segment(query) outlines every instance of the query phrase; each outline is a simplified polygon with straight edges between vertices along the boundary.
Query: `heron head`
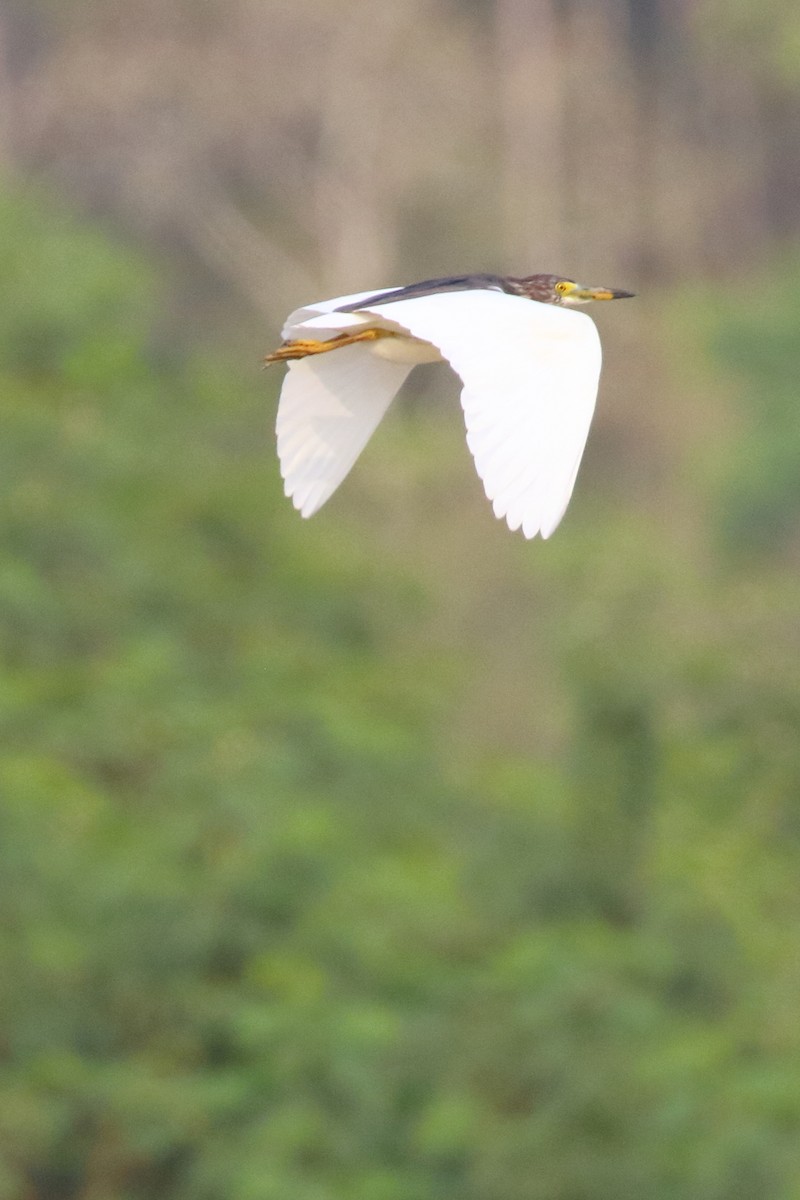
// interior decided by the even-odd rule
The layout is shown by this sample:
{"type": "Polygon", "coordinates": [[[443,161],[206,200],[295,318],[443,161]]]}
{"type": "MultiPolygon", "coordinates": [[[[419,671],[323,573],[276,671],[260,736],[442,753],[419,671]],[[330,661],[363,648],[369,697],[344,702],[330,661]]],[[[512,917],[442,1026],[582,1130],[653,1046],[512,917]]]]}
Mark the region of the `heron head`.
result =
{"type": "Polygon", "coordinates": [[[589,287],[558,275],[544,274],[538,274],[512,281],[518,294],[540,302],[570,307],[577,306],[596,300],[609,300],[633,297],[634,293],[605,287],[589,287]]]}

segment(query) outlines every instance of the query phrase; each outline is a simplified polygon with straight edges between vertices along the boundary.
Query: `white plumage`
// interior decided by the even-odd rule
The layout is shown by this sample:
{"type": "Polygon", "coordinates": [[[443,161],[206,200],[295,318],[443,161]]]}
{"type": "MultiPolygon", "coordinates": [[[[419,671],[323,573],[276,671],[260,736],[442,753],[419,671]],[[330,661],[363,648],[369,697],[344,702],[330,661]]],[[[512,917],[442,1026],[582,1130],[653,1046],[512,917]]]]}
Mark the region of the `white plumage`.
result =
{"type": "Polygon", "coordinates": [[[356,341],[289,361],[277,415],[277,447],[286,493],[305,518],[316,512],[345,478],[414,364],[446,360],[460,378],[468,445],[496,516],[527,537],[549,537],[558,525],[570,500],[593,414],[601,365],[601,347],[595,324],[586,314],[484,286],[398,298],[374,303],[376,293],[362,293],[309,305],[291,314],[282,332],[287,348],[377,330],[370,340],[356,341]],[[372,306],[350,312],[334,311],[372,298],[372,306]]]}

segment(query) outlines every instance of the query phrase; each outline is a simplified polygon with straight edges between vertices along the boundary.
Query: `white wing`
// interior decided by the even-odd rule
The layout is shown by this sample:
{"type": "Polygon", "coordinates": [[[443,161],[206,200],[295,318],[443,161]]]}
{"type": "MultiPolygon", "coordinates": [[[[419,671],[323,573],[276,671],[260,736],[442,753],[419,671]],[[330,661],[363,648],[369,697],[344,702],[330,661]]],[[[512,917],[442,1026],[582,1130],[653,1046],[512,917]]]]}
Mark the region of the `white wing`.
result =
{"type": "Polygon", "coordinates": [[[282,332],[283,340],[294,340],[308,334],[320,338],[334,335],[347,329],[365,323],[363,315],[337,312],[336,309],[379,294],[400,289],[386,288],[379,292],[373,291],[354,294],[312,303],[292,312],[286,320],[282,332]]]}
{"type": "Polygon", "coordinates": [[[483,289],[422,297],[382,304],[369,311],[437,347],[464,383],[461,399],[466,421],[468,444],[496,516],[505,518],[511,530],[520,529],[528,539],[539,533],[546,538],[556,529],[571,496],[595,406],[601,362],[600,340],[593,321],[581,313],[483,289]]]}
{"type": "MultiPolygon", "coordinates": [[[[290,362],[281,393],[276,425],[278,454],[286,493],[304,517],[310,517],[326,501],[348,473],[414,364],[391,362],[371,354],[369,344],[355,344],[334,351],[290,362]]],[[[340,330],[339,318],[348,318],[350,314],[337,314],[332,332],[340,330]]]]}

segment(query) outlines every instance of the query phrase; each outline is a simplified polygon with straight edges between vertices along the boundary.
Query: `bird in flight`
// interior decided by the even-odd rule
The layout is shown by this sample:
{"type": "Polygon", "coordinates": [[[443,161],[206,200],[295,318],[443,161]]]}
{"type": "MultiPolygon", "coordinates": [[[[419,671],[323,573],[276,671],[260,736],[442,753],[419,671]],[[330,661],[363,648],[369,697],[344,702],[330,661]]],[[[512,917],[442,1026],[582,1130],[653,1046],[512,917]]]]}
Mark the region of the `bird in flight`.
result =
{"type": "Polygon", "coordinates": [[[628,298],[633,293],[602,287],[587,287],[559,275],[537,274],[522,278],[480,274],[436,279],[373,293],[366,292],[314,303],[292,312],[283,328],[283,344],[265,358],[265,364],[288,363],[277,412],[277,450],[286,493],[303,517],[310,517],[324,504],[347,475],[412,368],[417,364],[446,361],[460,378],[468,447],[496,516],[527,537],[549,537],[560,522],[571,497],[595,405],[601,364],[601,347],[595,322],[575,308],[588,302],[628,298]]]}

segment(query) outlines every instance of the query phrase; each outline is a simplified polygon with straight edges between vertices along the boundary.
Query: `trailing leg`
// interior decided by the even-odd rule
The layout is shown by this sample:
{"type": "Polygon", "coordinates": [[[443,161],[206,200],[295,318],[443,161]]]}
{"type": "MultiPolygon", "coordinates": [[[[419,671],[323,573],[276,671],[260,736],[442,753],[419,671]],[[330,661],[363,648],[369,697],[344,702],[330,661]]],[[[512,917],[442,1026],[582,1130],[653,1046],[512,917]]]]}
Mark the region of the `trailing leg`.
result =
{"type": "Polygon", "coordinates": [[[277,349],[264,358],[264,365],[300,359],[312,355],[324,353],[363,341],[372,341],[380,338],[397,336],[392,330],[370,327],[349,333],[344,333],[330,339],[320,341],[309,339],[302,339],[285,342],[277,349]]]}

